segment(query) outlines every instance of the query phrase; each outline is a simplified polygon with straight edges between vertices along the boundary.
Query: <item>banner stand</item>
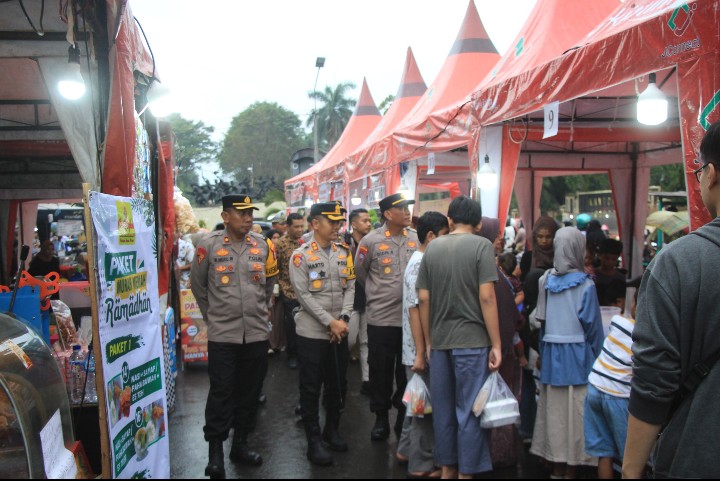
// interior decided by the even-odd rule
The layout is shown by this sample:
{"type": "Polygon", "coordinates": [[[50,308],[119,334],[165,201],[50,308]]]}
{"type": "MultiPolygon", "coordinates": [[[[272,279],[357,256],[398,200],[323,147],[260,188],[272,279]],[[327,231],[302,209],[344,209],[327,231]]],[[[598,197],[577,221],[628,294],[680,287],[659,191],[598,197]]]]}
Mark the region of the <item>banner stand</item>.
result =
{"type": "Polygon", "coordinates": [[[101,459],[102,471],[101,478],[106,479],[112,479],[112,472],[106,408],[107,409],[104,374],[102,367],[102,346],[100,341],[99,324],[98,292],[97,281],[99,275],[96,263],[95,250],[95,243],[96,235],[90,211],[89,196],[90,184],[83,182],[83,194],[85,222],[87,234],[88,264],[92,320],[93,342],[93,351],[96,369],[96,381],[98,400],[98,408],[100,428],[101,459]]]}

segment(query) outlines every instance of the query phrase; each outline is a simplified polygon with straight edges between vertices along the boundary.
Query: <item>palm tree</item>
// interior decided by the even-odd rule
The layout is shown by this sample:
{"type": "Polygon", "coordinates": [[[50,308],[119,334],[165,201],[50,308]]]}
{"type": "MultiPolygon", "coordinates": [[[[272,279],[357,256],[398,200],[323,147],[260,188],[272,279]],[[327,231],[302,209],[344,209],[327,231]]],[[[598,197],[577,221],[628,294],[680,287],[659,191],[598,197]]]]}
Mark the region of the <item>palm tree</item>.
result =
{"type": "MultiPolygon", "coordinates": [[[[348,90],[354,89],[357,86],[351,82],[343,82],[334,87],[326,86],[324,91],[311,91],[308,95],[310,99],[317,100],[321,104],[317,110],[317,125],[320,142],[328,151],[338,141],[344,129],[353,113],[356,101],[347,97],[346,94],[348,90]]],[[[313,111],[308,119],[307,124],[308,127],[313,127],[315,111],[313,111]]]]}

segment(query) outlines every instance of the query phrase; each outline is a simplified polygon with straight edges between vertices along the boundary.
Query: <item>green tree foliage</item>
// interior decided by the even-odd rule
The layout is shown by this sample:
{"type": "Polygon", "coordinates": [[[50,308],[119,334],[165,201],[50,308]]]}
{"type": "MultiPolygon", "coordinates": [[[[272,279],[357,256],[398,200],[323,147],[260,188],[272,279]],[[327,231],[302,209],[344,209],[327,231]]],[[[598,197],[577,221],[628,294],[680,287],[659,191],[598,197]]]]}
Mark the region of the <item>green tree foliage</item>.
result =
{"type": "Polygon", "coordinates": [[[659,186],[661,191],[666,192],[671,192],[686,191],[686,184],[684,168],[682,164],[676,164],[657,166],[651,168],[651,185],[659,186]]]}
{"type": "Polygon", "coordinates": [[[275,202],[285,202],[285,195],[284,191],[280,190],[270,190],[265,196],[263,200],[263,204],[269,205],[275,202]]]}
{"type": "Polygon", "coordinates": [[[274,177],[279,183],[290,176],[290,159],[293,153],[303,146],[303,134],[300,120],[295,113],[273,102],[256,102],[232,119],[230,128],[225,136],[219,158],[220,166],[223,172],[239,181],[250,175],[248,168],[252,167],[255,178],[262,177],[274,177]]]}
{"type": "Polygon", "coordinates": [[[179,188],[185,192],[192,191],[191,186],[199,181],[197,170],[200,165],[215,160],[218,148],[217,144],[211,139],[211,135],[214,131],[214,127],[205,125],[202,121],[195,122],[184,118],[177,114],[172,114],[167,119],[171,124],[176,140],[175,152],[178,172],[176,182],[179,188]]]}
{"type": "Polygon", "coordinates": [[[555,177],[546,177],[543,181],[543,190],[541,196],[541,208],[542,212],[554,212],[558,210],[560,206],[565,204],[565,196],[573,196],[579,192],[590,192],[610,189],[609,177],[605,174],[594,174],[590,175],[563,176],[555,177]]]}
{"type": "MultiPolygon", "coordinates": [[[[350,82],[343,82],[334,87],[326,86],[324,91],[313,91],[308,94],[309,98],[315,100],[319,103],[317,110],[317,122],[319,145],[321,149],[328,150],[332,148],[339,139],[345,127],[353,114],[353,110],[356,104],[355,100],[347,97],[348,91],[353,89],[357,86],[350,82]]],[[[307,121],[307,126],[313,129],[315,112],[313,109],[307,121]]]]}
{"type": "Polygon", "coordinates": [[[380,104],[378,107],[382,115],[385,115],[392,105],[395,99],[395,95],[388,95],[380,104]]]}

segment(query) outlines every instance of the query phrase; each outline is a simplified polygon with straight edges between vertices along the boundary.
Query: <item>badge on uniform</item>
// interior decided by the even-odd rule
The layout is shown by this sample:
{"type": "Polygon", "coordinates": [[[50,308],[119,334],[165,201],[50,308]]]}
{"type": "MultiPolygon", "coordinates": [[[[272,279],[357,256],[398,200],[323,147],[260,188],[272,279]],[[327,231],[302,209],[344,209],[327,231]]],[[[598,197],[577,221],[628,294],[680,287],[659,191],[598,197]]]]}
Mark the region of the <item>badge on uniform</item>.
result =
{"type": "Polygon", "coordinates": [[[394,260],[390,257],[385,257],[387,258],[382,258],[380,262],[384,265],[388,265],[392,263],[393,261],[394,260]]]}
{"type": "Polygon", "coordinates": [[[224,243],[226,244],[230,244],[230,238],[226,236],[225,238],[224,236],[224,243]]]}
{"type": "Polygon", "coordinates": [[[314,289],[318,289],[322,288],[323,284],[323,281],[321,280],[315,280],[314,282],[313,280],[312,286],[314,289]]]}
{"type": "Polygon", "coordinates": [[[412,241],[408,242],[408,247],[411,248],[415,248],[417,247],[417,243],[412,241]]]}
{"type": "Polygon", "coordinates": [[[220,266],[216,266],[216,272],[224,272],[228,270],[228,268],[227,266],[219,265],[220,266]]]}
{"type": "Polygon", "coordinates": [[[230,252],[226,249],[222,248],[217,251],[216,252],[217,255],[221,257],[227,256],[229,253],[230,252]]]}
{"type": "Polygon", "coordinates": [[[198,264],[201,264],[205,259],[207,255],[207,251],[203,248],[199,247],[196,252],[196,256],[198,259],[198,264]]]}
{"type": "Polygon", "coordinates": [[[300,254],[295,254],[293,257],[293,265],[297,268],[299,268],[301,266],[302,262],[302,255],[300,254]]]}
{"type": "Polygon", "coordinates": [[[319,249],[318,244],[315,242],[314,241],[311,245],[312,250],[314,251],[318,251],[319,249]]]}
{"type": "Polygon", "coordinates": [[[385,267],[384,272],[385,274],[389,274],[392,273],[392,268],[388,266],[389,267],[385,267]]]}
{"type": "Polygon", "coordinates": [[[319,261],[320,259],[320,257],[318,256],[312,256],[307,259],[311,262],[319,261]]]}
{"type": "Polygon", "coordinates": [[[310,272],[310,279],[315,280],[319,279],[319,275],[318,272],[314,271],[310,272]]]}
{"type": "Polygon", "coordinates": [[[224,285],[226,285],[230,283],[230,277],[226,275],[221,277],[221,283],[224,285]]]}
{"type": "Polygon", "coordinates": [[[365,260],[366,256],[367,256],[368,250],[365,246],[361,246],[358,250],[358,262],[361,263],[365,260]]]}
{"type": "Polygon", "coordinates": [[[391,247],[387,244],[380,244],[378,248],[379,250],[385,252],[383,251],[388,251],[390,248],[391,247]]]}
{"type": "Polygon", "coordinates": [[[261,250],[258,248],[251,248],[249,252],[253,255],[259,255],[261,254],[261,250]]]}

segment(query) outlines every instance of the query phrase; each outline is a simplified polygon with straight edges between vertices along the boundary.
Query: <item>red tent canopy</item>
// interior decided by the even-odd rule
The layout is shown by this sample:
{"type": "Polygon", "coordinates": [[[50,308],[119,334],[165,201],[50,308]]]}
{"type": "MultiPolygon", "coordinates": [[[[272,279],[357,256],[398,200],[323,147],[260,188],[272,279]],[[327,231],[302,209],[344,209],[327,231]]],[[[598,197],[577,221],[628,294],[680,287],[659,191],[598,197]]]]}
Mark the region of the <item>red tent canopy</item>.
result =
{"type": "MultiPolygon", "coordinates": [[[[716,72],[720,57],[720,1],[686,3],[669,0],[638,0],[621,4],[573,48],[543,63],[528,66],[504,78],[479,87],[473,95],[473,113],[479,125],[484,126],[510,121],[515,123],[504,127],[505,137],[513,132],[523,145],[523,154],[519,148],[511,155],[502,154],[502,186],[516,184],[516,193],[528,196],[537,183],[539,170],[574,171],[593,168],[609,172],[615,195],[618,215],[622,238],[626,243],[626,254],[634,247],[633,265],[637,264],[642,234],[650,166],[685,161],[692,227],[697,228],[709,219],[701,201],[697,184],[691,173],[704,129],[720,117],[720,81],[716,72]],[[640,126],[635,119],[636,94],[646,89],[648,73],[657,73],[658,84],[670,99],[668,121],[656,127],[640,126]],[[542,108],[553,102],[560,102],[561,136],[548,138],[539,143],[529,140],[529,121],[543,122],[542,108]],[[607,152],[593,156],[593,147],[606,142],[618,142],[611,158],[607,152]],[[587,141],[579,146],[574,137],[581,131],[587,141]],[[523,170],[515,177],[519,159],[523,170]]],[[[508,203],[513,189],[500,189],[500,205],[508,203]]],[[[476,142],[480,139],[479,129],[475,134],[476,142]]]]}
{"type": "MultiPolygon", "coordinates": [[[[354,112],[338,141],[320,162],[301,174],[285,181],[286,190],[296,184],[303,183],[306,197],[314,197],[317,192],[319,184],[318,174],[325,172],[329,169],[332,171],[337,169],[336,178],[344,177],[340,172],[345,168],[342,164],[345,158],[360,146],[365,139],[372,133],[381,120],[381,116],[369,90],[366,79],[364,78],[360,95],[354,112]]],[[[330,176],[325,173],[325,178],[329,180],[330,176]]]]}
{"type": "Polygon", "coordinates": [[[385,149],[387,156],[380,156],[376,153],[370,158],[365,158],[355,171],[355,178],[361,174],[357,170],[373,171],[426,155],[428,151],[447,151],[467,145],[471,141],[469,98],[470,94],[479,81],[494,67],[499,59],[499,55],[491,41],[481,21],[473,0],[469,4],[460,30],[449,54],[438,75],[415,107],[395,130],[393,134],[393,142],[385,149]]]}
{"type": "Polygon", "coordinates": [[[384,157],[386,149],[390,142],[393,131],[407,116],[416,105],[427,89],[426,85],[419,70],[411,48],[408,48],[406,60],[398,92],[391,106],[375,130],[365,141],[360,148],[350,155],[346,160],[346,175],[351,178],[351,172],[356,173],[362,170],[363,159],[371,158],[376,154],[384,157]]]}

